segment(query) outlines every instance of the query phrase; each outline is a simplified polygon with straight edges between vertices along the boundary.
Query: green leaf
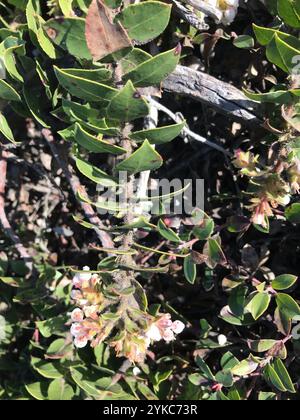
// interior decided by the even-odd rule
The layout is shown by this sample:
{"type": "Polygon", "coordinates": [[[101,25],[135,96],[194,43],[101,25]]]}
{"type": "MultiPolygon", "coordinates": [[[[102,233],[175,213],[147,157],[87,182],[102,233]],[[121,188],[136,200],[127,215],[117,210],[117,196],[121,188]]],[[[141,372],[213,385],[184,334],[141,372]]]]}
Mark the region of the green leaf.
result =
{"type": "Polygon", "coordinates": [[[298,0],[278,0],[277,4],[278,10],[278,12],[280,16],[284,21],[284,22],[292,27],[299,29],[300,27],[300,4],[298,0]]]}
{"type": "Polygon", "coordinates": [[[271,349],[277,342],[276,340],[266,339],[262,339],[258,340],[248,340],[248,345],[251,350],[258,353],[265,352],[271,349]]]}
{"type": "Polygon", "coordinates": [[[91,375],[86,369],[82,368],[71,368],[71,374],[72,378],[77,385],[90,396],[100,400],[115,400],[119,399],[121,400],[134,399],[131,395],[124,392],[122,388],[119,384],[112,385],[112,377],[99,377],[99,373],[96,375],[91,375]]]}
{"type": "Polygon", "coordinates": [[[85,35],[85,20],[80,18],[74,18],[70,18],[60,19],[51,19],[46,22],[43,27],[51,38],[55,44],[75,57],[87,60],[92,60],[91,54],[87,46],[85,35]]]}
{"type": "Polygon", "coordinates": [[[134,174],[145,171],[158,169],[163,163],[162,157],[158,154],[150,143],[146,140],[140,148],[135,151],[132,155],[117,165],[116,168],[119,172],[124,171],[130,174],[134,174]]]}
{"type": "MultiPolygon", "coordinates": [[[[285,216],[289,222],[294,223],[300,223],[300,203],[295,203],[285,209],[285,216]]],[[[300,152],[300,148],[299,146],[299,150],[300,152]]]]}
{"type": "Polygon", "coordinates": [[[153,85],[159,85],[169,74],[173,72],[180,59],[181,48],[179,46],[174,49],[157,55],[148,60],[141,64],[131,71],[124,75],[123,79],[126,81],[131,80],[133,84],[137,87],[145,87],[153,85]]]}
{"type": "Polygon", "coordinates": [[[43,337],[48,338],[52,336],[54,334],[63,334],[65,330],[65,326],[66,320],[67,322],[66,316],[59,316],[54,318],[50,318],[44,321],[39,321],[36,323],[37,327],[42,335],[43,337]]]}
{"type": "Polygon", "coordinates": [[[234,39],[233,44],[238,48],[245,49],[249,49],[253,48],[255,44],[254,40],[251,36],[247,35],[240,35],[234,39]]]}
{"type": "Polygon", "coordinates": [[[284,386],[290,393],[296,393],[296,391],[293,384],[289,374],[282,361],[278,358],[276,358],[273,363],[272,366],[276,372],[284,386]]]}
{"type": "Polygon", "coordinates": [[[139,93],[134,87],[130,79],[126,84],[124,88],[117,93],[111,100],[107,109],[107,118],[115,119],[124,122],[128,122],[145,116],[149,114],[149,108],[147,103],[145,99],[141,97],[139,93]]]}
{"type": "Polygon", "coordinates": [[[123,75],[134,69],[136,67],[146,61],[152,58],[151,54],[148,53],[138,48],[133,48],[127,55],[120,60],[120,64],[122,71],[123,75]]]}
{"type": "Polygon", "coordinates": [[[50,383],[48,390],[48,399],[53,401],[54,400],[58,401],[63,400],[72,400],[75,394],[72,387],[66,383],[64,379],[56,379],[50,383]]]}
{"type": "Polygon", "coordinates": [[[292,286],[294,285],[297,280],[297,276],[292,275],[288,274],[284,274],[284,275],[277,276],[271,283],[272,288],[276,290],[284,290],[288,289],[292,286]]]}
{"type": "Polygon", "coordinates": [[[234,381],[233,376],[230,370],[221,370],[223,371],[219,371],[215,376],[216,381],[221,384],[225,387],[229,388],[233,385],[234,381]]]}
{"type": "Polygon", "coordinates": [[[26,16],[29,30],[31,39],[34,44],[42,49],[50,58],[55,59],[56,57],[56,53],[55,48],[46,33],[42,26],[43,20],[38,14],[33,4],[32,0],[29,0],[26,9],[26,16]]]}
{"type": "Polygon", "coordinates": [[[16,144],[13,133],[12,132],[6,119],[2,113],[0,111],[0,133],[2,133],[4,137],[10,141],[12,143],[16,144]]]}
{"type": "Polygon", "coordinates": [[[242,319],[244,318],[245,302],[247,290],[247,286],[246,288],[243,284],[231,290],[230,296],[228,302],[230,309],[234,315],[242,319]]]}
{"type": "Polygon", "coordinates": [[[92,69],[87,69],[69,68],[67,69],[67,73],[74,76],[87,80],[98,82],[100,83],[105,82],[111,81],[112,77],[112,75],[111,71],[103,67],[104,68],[92,69]]]}
{"type": "Polygon", "coordinates": [[[272,28],[261,27],[257,25],[254,24],[253,27],[254,32],[258,41],[262,46],[266,46],[271,42],[273,38],[275,33],[279,33],[282,36],[286,36],[288,35],[284,33],[272,28]]]}
{"type": "Polygon", "coordinates": [[[75,133],[74,131],[75,140],[79,145],[91,152],[96,153],[111,153],[117,155],[121,155],[127,152],[124,148],[112,144],[107,141],[98,139],[87,132],[77,123],[75,125],[75,133]]]}
{"type": "Polygon", "coordinates": [[[184,271],[185,277],[188,282],[192,284],[194,284],[196,279],[197,273],[197,267],[195,263],[193,261],[191,256],[189,256],[184,259],[184,271]]]}
{"type": "Polygon", "coordinates": [[[206,262],[209,268],[214,269],[218,264],[222,265],[226,263],[226,258],[223,252],[218,240],[216,239],[210,238],[205,245],[203,250],[203,254],[207,256],[208,258],[206,262]]]}
{"type": "Polygon", "coordinates": [[[250,99],[257,102],[266,103],[284,104],[289,103],[293,101],[294,96],[292,91],[278,89],[265,93],[254,93],[247,91],[244,90],[245,95],[250,99]]]}
{"type": "Polygon", "coordinates": [[[30,384],[26,384],[25,387],[27,391],[31,396],[37,400],[47,400],[47,390],[48,386],[47,382],[37,382],[30,384]]]}
{"type": "Polygon", "coordinates": [[[276,297],[276,302],[279,309],[281,311],[287,315],[291,319],[297,316],[300,316],[300,310],[299,306],[296,302],[290,295],[281,293],[278,293],[276,297]]]}
{"type": "Polygon", "coordinates": [[[32,359],[32,365],[35,370],[42,376],[48,379],[54,379],[61,378],[63,377],[63,373],[59,368],[59,363],[55,362],[48,362],[41,360],[33,358],[32,359]]]}
{"type": "Polygon", "coordinates": [[[231,373],[236,376],[244,376],[248,375],[252,373],[257,369],[259,365],[257,361],[253,357],[251,354],[248,358],[240,362],[231,369],[231,373]]]}
{"type": "Polygon", "coordinates": [[[165,29],[169,22],[171,10],[171,5],[156,1],[149,1],[130,5],[117,16],[117,20],[121,22],[122,25],[126,30],[130,38],[141,43],[147,43],[161,34],[165,29]]]}
{"type": "Polygon", "coordinates": [[[15,54],[22,55],[26,54],[24,48],[25,42],[14,36],[10,36],[3,41],[0,45],[0,55],[7,71],[12,78],[13,79],[19,82],[23,82],[23,78],[18,69],[16,65],[16,59],[15,54]]]}
{"type": "Polygon", "coordinates": [[[209,367],[206,363],[201,357],[197,356],[196,359],[196,363],[198,367],[199,367],[202,374],[208,379],[212,381],[215,381],[215,378],[209,367]]]}
{"type": "Polygon", "coordinates": [[[98,109],[92,108],[89,104],[83,105],[76,102],[70,101],[64,98],[62,100],[62,108],[63,110],[67,115],[70,119],[71,122],[84,120],[87,121],[90,119],[99,119],[100,117],[100,113],[98,109]]]}
{"type": "Polygon", "coordinates": [[[73,1],[74,0],[58,0],[60,8],[64,15],[65,16],[67,17],[71,15],[73,11],[72,5],[73,1]]]}
{"type": "Polygon", "coordinates": [[[286,392],[287,390],[284,385],[280,378],[276,372],[274,368],[274,367],[269,364],[269,365],[266,366],[264,370],[264,375],[267,381],[268,381],[278,390],[282,392],[286,392]]]}
{"type": "Polygon", "coordinates": [[[0,79],[0,98],[9,101],[20,101],[21,99],[19,95],[16,90],[5,81],[0,79]]]}
{"type": "Polygon", "coordinates": [[[257,369],[259,365],[257,361],[253,357],[251,354],[248,358],[240,362],[231,369],[231,373],[236,376],[244,376],[248,375],[252,373],[257,369]]]}
{"type": "Polygon", "coordinates": [[[76,166],[79,171],[85,176],[94,182],[103,186],[108,187],[113,187],[117,185],[116,181],[102,170],[98,168],[78,157],[76,159],[76,166]]]}
{"type": "Polygon", "coordinates": [[[85,79],[75,76],[66,69],[60,69],[54,66],[55,73],[58,80],[62,87],[68,91],[68,92],[77,97],[85,100],[94,102],[109,101],[117,92],[117,90],[109,86],[91,80],[85,79]]]}
{"type": "Polygon", "coordinates": [[[270,294],[258,292],[253,298],[250,303],[250,310],[253,317],[256,320],[262,316],[265,312],[270,304],[271,299],[270,294]]]}
{"type": "Polygon", "coordinates": [[[38,123],[40,123],[43,127],[48,128],[51,126],[47,123],[48,113],[48,103],[45,92],[44,88],[40,82],[35,82],[36,79],[33,79],[30,83],[23,86],[23,93],[26,103],[26,104],[32,115],[38,123]]]}
{"type": "Polygon", "coordinates": [[[181,132],[185,125],[185,121],[181,123],[172,125],[164,127],[160,127],[152,129],[143,130],[131,133],[130,138],[138,142],[146,140],[146,139],[152,144],[158,145],[163,144],[170,142],[174,139],[179,136],[181,132]]]}
{"type": "Polygon", "coordinates": [[[260,392],[258,398],[259,401],[276,400],[276,394],[271,392],[260,392]]]}
{"type": "Polygon", "coordinates": [[[157,226],[160,235],[166,239],[171,242],[180,243],[181,241],[180,237],[170,228],[166,226],[162,219],[160,219],[157,226]]]}
{"type": "Polygon", "coordinates": [[[227,370],[231,369],[240,363],[238,359],[229,351],[222,356],[221,361],[220,363],[223,370],[227,370]]]}
{"type": "Polygon", "coordinates": [[[274,315],[274,321],[277,327],[278,331],[284,335],[284,336],[288,336],[289,335],[291,331],[292,323],[290,318],[286,313],[282,311],[277,307],[275,310],[274,315]]]}
{"type": "Polygon", "coordinates": [[[215,224],[212,218],[208,217],[205,214],[201,222],[198,222],[197,226],[194,227],[193,232],[193,233],[198,239],[203,240],[208,240],[213,233],[214,232],[215,224]]]}
{"type": "Polygon", "coordinates": [[[291,37],[282,39],[278,33],[275,33],[273,38],[270,43],[267,47],[266,53],[268,60],[279,67],[287,73],[291,73],[294,69],[297,63],[295,61],[295,57],[300,55],[300,42],[295,38],[291,37]],[[295,44],[298,44],[296,49],[295,44]]]}

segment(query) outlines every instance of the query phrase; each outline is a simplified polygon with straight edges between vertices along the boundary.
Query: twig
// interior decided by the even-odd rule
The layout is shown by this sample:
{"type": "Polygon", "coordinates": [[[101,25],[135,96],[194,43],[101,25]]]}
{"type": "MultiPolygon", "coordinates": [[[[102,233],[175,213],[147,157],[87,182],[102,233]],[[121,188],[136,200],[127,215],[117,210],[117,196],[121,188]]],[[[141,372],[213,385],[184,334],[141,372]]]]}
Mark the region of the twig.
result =
{"type": "Polygon", "coordinates": [[[209,25],[207,24],[203,21],[191,10],[187,8],[177,0],[172,0],[174,4],[174,9],[175,11],[181,18],[187,22],[192,26],[198,30],[205,30],[209,29],[209,25]]]}
{"type": "MultiPolygon", "coordinates": [[[[231,157],[231,153],[227,151],[221,146],[216,144],[197,134],[192,131],[187,127],[184,127],[181,133],[192,138],[197,141],[202,143],[212,148],[221,152],[226,155],[231,157]]],[[[178,123],[182,122],[181,118],[163,105],[159,103],[150,97],[147,97],[148,102],[153,106],[154,106],[159,110],[163,112],[171,118],[174,122],[178,123]]]]}
{"type": "Polygon", "coordinates": [[[120,381],[125,375],[127,371],[131,368],[132,364],[129,360],[125,360],[118,371],[113,377],[111,381],[110,387],[111,387],[120,381]]]}
{"type": "MultiPolygon", "coordinates": [[[[42,134],[44,138],[49,146],[53,155],[63,172],[65,177],[70,185],[70,186],[76,199],[78,191],[83,197],[87,196],[84,186],[81,185],[78,177],[71,173],[67,163],[63,159],[60,155],[55,145],[55,141],[52,132],[48,129],[43,129],[42,134]]],[[[86,216],[93,225],[95,225],[95,231],[98,237],[102,244],[106,248],[114,248],[114,244],[109,234],[101,229],[105,227],[93,209],[92,206],[85,202],[79,201],[82,209],[86,216]]]]}
{"type": "MultiPolygon", "coordinates": [[[[150,169],[149,171],[145,171],[140,174],[140,176],[137,188],[137,199],[143,199],[148,196],[147,192],[148,190],[148,186],[150,175],[150,169]]],[[[145,128],[148,129],[152,129],[157,127],[158,119],[158,111],[157,107],[153,106],[150,106],[150,111],[148,116],[146,119],[145,124],[145,128]]],[[[134,210],[138,213],[142,214],[143,210],[143,203],[139,203],[138,208],[134,210]]]]}
{"type": "Polygon", "coordinates": [[[7,171],[7,158],[8,154],[5,150],[0,150],[0,223],[6,236],[12,241],[20,256],[24,261],[29,271],[29,273],[33,273],[34,269],[32,257],[22,243],[19,237],[16,233],[12,228],[8,219],[7,218],[5,210],[5,191],[7,171]]]}

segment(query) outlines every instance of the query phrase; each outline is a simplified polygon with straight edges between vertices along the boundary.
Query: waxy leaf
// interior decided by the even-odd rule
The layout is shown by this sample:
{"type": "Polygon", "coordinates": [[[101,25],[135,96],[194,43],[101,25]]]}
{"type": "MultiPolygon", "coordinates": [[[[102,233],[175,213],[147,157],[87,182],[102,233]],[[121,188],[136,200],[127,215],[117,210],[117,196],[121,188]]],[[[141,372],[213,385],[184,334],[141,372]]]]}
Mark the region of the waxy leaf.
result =
{"type": "Polygon", "coordinates": [[[134,87],[131,81],[128,81],[123,89],[118,92],[112,99],[107,109],[107,118],[115,119],[124,122],[128,122],[146,116],[149,112],[149,108],[147,102],[141,96],[134,87]]]}
{"type": "Polygon", "coordinates": [[[53,19],[48,20],[43,26],[50,39],[58,46],[72,55],[76,57],[81,59],[92,60],[92,56],[87,46],[85,35],[85,20],[81,18],[75,18],[71,17],[62,19],[61,18],[53,19]]]}
{"type": "Polygon", "coordinates": [[[72,400],[73,396],[74,397],[75,393],[72,387],[68,384],[67,384],[63,378],[59,378],[61,379],[56,379],[50,383],[48,390],[48,399],[54,401],[66,401],[72,400]]]}
{"type": "Polygon", "coordinates": [[[93,0],[89,8],[86,20],[86,32],[85,30],[87,45],[95,61],[97,61],[106,56],[116,52],[124,48],[132,48],[131,42],[125,30],[119,22],[113,23],[109,8],[100,0],[93,0]]]}
{"type": "Polygon", "coordinates": [[[164,127],[161,127],[133,132],[129,137],[137,142],[147,140],[152,144],[158,145],[167,143],[179,136],[181,132],[185,125],[185,122],[180,123],[164,127]]]}
{"type": "Polygon", "coordinates": [[[284,290],[288,289],[292,286],[294,285],[297,280],[297,276],[292,275],[288,274],[284,274],[284,275],[277,276],[271,283],[272,288],[276,290],[284,290]]]}
{"type": "Polygon", "coordinates": [[[278,0],[277,3],[278,12],[280,16],[284,21],[286,23],[292,27],[300,29],[300,5],[299,1],[295,0],[278,0]]]}
{"type": "Polygon", "coordinates": [[[42,18],[38,15],[33,5],[32,0],[29,0],[27,5],[26,12],[27,21],[31,39],[34,44],[42,49],[50,58],[55,59],[56,57],[56,51],[54,46],[49,38],[46,33],[42,25],[44,22],[42,18]]]}
{"type": "Polygon", "coordinates": [[[133,174],[149,170],[154,170],[159,168],[163,163],[162,157],[158,154],[150,143],[146,140],[141,147],[137,150],[129,157],[117,165],[116,168],[119,172],[124,171],[133,174]]]}
{"type": "Polygon", "coordinates": [[[156,1],[148,1],[130,5],[123,10],[117,17],[117,21],[121,22],[131,39],[140,43],[146,43],[152,40],[161,34],[165,29],[169,22],[171,10],[171,5],[156,1]]]}
{"type": "Polygon", "coordinates": [[[126,154],[126,150],[121,147],[112,144],[107,141],[98,139],[87,132],[77,123],[75,125],[75,140],[79,145],[93,153],[110,153],[118,155],[126,154]]]}
{"type": "Polygon", "coordinates": [[[0,133],[2,133],[2,135],[12,143],[16,143],[14,136],[10,127],[6,119],[2,113],[0,113],[0,133]]]}
{"type": "Polygon", "coordinates": [[[282,361],[278,358],[277,357],[272,365],[272,366],[276,372],[287,391],[291,393],[295,393],[296,391],[289,374],[285,366],[282,361]]]}
{"type": "Polygon", "coordinates": [[[181,240],[177,234],[170,228],[166,226],[162,219],[160,219],[157,227],[159,232],[163,237],[169,241],[177,243],[181,242],[181,240]]]}
{"type": "Polygon", "coordinates": [[[117,90],[111,87],[91,80],[85,79],[75,76],[66,69],[60,69],[54,66],[55,73],[58,80],[62,87],[64,87],[68,92],[77,97],[85,100],[95,102],[108,101],[116,94],[117,90]]]}
{"type": "Polygon", "coordinates": [[[271,349],[277,342],[276,340],[266,339],[263,339],[259,340],[248,340],[248,345],[251,350],[258,353],[265,352],[271,349]]]}
{"type": "Polygon", "coordinates": [[[252,373],[257,369],[259,365],[255,358],[251,355],[248,358],[242,361],[236,365],[231,369],[231,373],[234,375],[239,376],[244,376],[248,375],[252,373]]]}
{"type": "Polygon", "coordinates": [[[269,294],[262,292],[258,292],[253,298],[250,303],[250,310],[253,317],[256,320],[262,316],[265,312],[270,304],[271,298],[269,294]]]}
{"type": "Polygon", "coordinates": [[[210,238],[205,245],[202,253],[208,257],[206,263],[209,267],[213,269],[218,265],[224,265],[226,262],[226,258],[219,242],[217,239],[210,238]]]}
{"type": "Polygon", "coordinates": [[[179,63],[180,57],[181,48],[179,44],[175,49],[159,54],[144,62],[131,71],[124,75],[123,79],[126,81],[130,79],[136,87],[145,87],[153,85],[158,85],[171,73],[175,70],[176,66],[179,63]]]}
{"type": "Polygon", "coordinates": [[[184,259],[184,271],[185,277],[188,282],[192,284],[194,284],[196,279],[197,273],[197,267],[195,263],[193,261],[190,255],[184,259]]]}
{"type": "Polygon", "coordinates": [[[107,187],[111,187],[116,186],[116,183],[114,179],[98,168],[78,157],[76,159],[76,165],[78,170],[85,176],[94,182],[103,186],[107,187]]]}
{"type": "Polygon", "coordinates": [[[5,81],[0,79],[0,98],[9,101],[20,101],[21,99],[19,95],[16,90],[5,81]]]}
{"type": "Polygon", "coordinates": [[[296,302],[290,295],[281,293],[278,293],[276,297],[276,302],[278,307],[280,311],[284,312],[287,316],[291,318],[291,319],[297,316],[300,316],[300,308],[298,304],[296,302]]]}

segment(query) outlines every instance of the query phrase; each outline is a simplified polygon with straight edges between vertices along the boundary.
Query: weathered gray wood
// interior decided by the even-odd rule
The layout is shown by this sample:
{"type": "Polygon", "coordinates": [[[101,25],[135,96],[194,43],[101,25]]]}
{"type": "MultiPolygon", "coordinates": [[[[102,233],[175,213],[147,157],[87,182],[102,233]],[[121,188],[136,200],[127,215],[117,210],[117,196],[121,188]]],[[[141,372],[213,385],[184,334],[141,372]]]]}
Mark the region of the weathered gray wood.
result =
{"type": "Polygon", "coordinates": [[[192,26],[198,30],[207,30],[209,29],[209,25],[204,22],[204,19],[201,20],[192,10],[187,8],[177,0],[172,0],[174,5],[173,9],[177,14],[178,15],[192,26]]]}
{"type": "Polygon", "coordinates": [[[229,84],[219,80],[205,73],[182,66],[177,66],[175,71],[163,82],[163,88],[167,91],[188,97],[193,100],[201,102],[213,108],[219,112],[228,116],[235,120],[253,127],[261,126],[263,121],[260,104],[248,99],[240,90],[229,84]]]}

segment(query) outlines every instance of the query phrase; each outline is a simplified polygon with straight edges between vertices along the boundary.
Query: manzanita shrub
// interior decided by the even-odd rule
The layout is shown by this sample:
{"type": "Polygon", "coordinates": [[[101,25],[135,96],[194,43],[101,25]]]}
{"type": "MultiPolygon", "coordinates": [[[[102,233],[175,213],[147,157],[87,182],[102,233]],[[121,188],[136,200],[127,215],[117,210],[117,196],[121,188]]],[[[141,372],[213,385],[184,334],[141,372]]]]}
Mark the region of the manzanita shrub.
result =
{"type": "MultiPolygon", "coordinates": [[[[184,7],[204,26],[201,32],[175,12],[181,3],[168,1],[74,0],[0,0],[0,127],[2,160],[18,165],[8,157],[22,148],[30,152],[30,141],[20,143],[20,128],[15,128],[15,121],[24,121],[25,137],[42,139],[57,161],[50,177],[64,179],[61,187],[63,195],[71,187],[75,204],[67,220],[88,240],[88,251],[79,248],[71,265],[62,258],[57,266],[48,257],[37,236],[29,258],[19,259],[8,240],[13,238],[21,255],[18,239],[6,222],[4,208],[1,214],[3,228],[0,261],[0,399],[75,400],[89,399],[102,400],[270,400],[299,398],[300,308],[298,304],[299,295],[300,151],[300,39],[300,3],[293,0],[263,1],[211,0],[187,2],[184,7]],[[261,122],[256,141],[233,132],[218,150],[209,149],[218,165],[233,176],[234,192],[219,182],[218,199],[211,197],[205,180],[206,209],[195,206],[188,214],[172,214],[171,204],[184,198],[189,186],[172,191],[148,195],[148,185],[155,184],[154,174],[173,158],[167,154],[172,140],[181,151],[191,136],[185,120],[186,104],[181,110],[184,116],[168,112],[173,121],[165,117],[169,110],[159,103],[166,98],[162,83],[180,64],[188,67],[192,57],[199,57],[199,46],[205,58],[207,70],[218,42],[243,58],[245,53],[257,67],[244,78],[244,94],[259,104],[261,122]],[[205,17],[201,3],[214,12],[215,19],[205,17]],[[245,31],[237,23],[252,18],[245,31]]],[[[28,227],[13,226],[21,238],[28,227]]]]}

